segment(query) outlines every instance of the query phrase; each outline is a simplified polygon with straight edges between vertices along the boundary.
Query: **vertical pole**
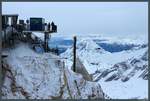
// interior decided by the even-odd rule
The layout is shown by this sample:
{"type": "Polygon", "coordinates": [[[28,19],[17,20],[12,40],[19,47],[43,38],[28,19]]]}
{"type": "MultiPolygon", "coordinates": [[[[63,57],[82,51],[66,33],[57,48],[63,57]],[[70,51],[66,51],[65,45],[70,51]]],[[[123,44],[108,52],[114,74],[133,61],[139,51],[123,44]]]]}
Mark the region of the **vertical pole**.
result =
{"type": "Polygon", "coordinates": [[[13,27],[14,27],[12,23],[12,46],[14,43],[14,36],[13,27]]]}
{"type": "Polygon", "coordinates": [[[46,34],[47,38],[46,43],[47,51],[48,53],[49,49],[48,43],[49,39],[49,33],[47,31],[47,36],[46,34]]]}
{"type": "Polygon", "coordinates": [[[5,15],[5,21],[4,34],[4,43],[5,45],[7,41],[6,40],[6,30],[8,21],[7,23],[7,17],[5,15]]]}
{"type": "Polygon", "coordinates": [[[44,32],[44,44],[45,52],[48,52],[48,48],[49,50],[48,46],[49,34],[48,32],[44,32]]]}
{"type": "Polygon", "coordinates": [[[7,43],[6,38],[6,27],[4,30],[4,47],[5,47],[7,43]]]}
{"type": "Polygon", "coordinates": [[[76,72],[76,43],[77,39],[75,35],[74,37],[74,41],[73,50],[73,71],[76,72]]]}
{"type": "Polygon", "coordinates": [[[45,52],[47,51],[46,46],[47,46],[46,43],[46,34],[48,33],[44,32],[44,46],[45,50],[44,48],[45,52]]]}

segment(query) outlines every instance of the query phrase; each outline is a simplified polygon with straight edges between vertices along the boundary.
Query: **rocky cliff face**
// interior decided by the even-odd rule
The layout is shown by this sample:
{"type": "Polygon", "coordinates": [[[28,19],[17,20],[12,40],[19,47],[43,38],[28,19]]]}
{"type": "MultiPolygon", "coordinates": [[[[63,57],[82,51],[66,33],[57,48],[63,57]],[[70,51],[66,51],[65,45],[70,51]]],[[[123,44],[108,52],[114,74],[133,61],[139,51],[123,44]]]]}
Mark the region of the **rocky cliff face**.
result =
{"type": "Polygon", "coordinates": [[[129,59],[126,61],[121,62],[116,64],[112,67],[109,69],[107,69],[103,71],[97,71],[92,75],[95,76],[95,81],[99,81],[100,79],[105,78],[105,81],[119,80],[119,78],[122,82],[126,82],[127,81],[135,75],[139,75],[136,77],[140,78],[144,78],[142,79],[147,80],[148,78],[148,51],[146,51],[143,56],[142,56],[138,58],[133,58],[129,59]]]}
{"type": "Polygon", "coordinates": [[[3,81],[4,79],[2,90],[2,98],[5,99],[104,99],[104,93],[102,89],[101,88],[100,84],[93,82],[87,81],[83,79],[82,75],[81,75],[70,70],[65,65],[62,59],[61,61],[60,58],[54,55],[47,53],[42,54],[38,54],[32,51],[27,45],[21,44],[16,48],[10,51],[8,56],[7,58],[3,60],[3,74],[4,76],[3,81]]]}

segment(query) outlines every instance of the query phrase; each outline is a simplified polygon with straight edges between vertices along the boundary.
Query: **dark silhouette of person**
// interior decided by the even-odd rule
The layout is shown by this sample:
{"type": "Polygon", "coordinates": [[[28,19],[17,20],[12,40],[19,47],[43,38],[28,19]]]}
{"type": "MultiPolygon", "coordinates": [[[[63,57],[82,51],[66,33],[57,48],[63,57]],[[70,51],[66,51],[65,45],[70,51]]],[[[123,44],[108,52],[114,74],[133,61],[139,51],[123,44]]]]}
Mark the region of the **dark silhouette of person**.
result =
{"type": "Polygon", "coordinates": [[[52,20],[51,25],[54,26],[54,22],[52,20]]]}
{"type": "Polygon", "coordinates": [[[54,23],[53,20],[51,24],[52,28],[52,32],[57,32],[57,27],[54,23]]]}
{"type": "Polygon", "coordinates": [[[50,31],[50,27],[51,27],[50,23],[48,23],[48,31],[50,31]]]}

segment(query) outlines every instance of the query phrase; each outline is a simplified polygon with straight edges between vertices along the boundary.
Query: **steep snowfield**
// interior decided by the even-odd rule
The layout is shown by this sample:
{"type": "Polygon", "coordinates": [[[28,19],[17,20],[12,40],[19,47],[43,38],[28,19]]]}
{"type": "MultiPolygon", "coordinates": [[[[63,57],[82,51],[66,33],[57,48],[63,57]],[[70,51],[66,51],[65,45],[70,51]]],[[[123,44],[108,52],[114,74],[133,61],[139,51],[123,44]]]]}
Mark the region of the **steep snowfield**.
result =
{"type": "Polygon", "coordinates": [[[102,82],[101,81],[99,82],[102,87],[103,90],[113,99],[148,99],[148,80],[144,80],[140,78],[136,79],[138,78],[131,78],[130,80],[126,82],[118,81],[102,82]]]}
{"type": "Polygon", "coordinates": [[[100,84],[94,82],[90,82],[83,79],[82,75],[75,73],[68,69],[68,67],[64,65],[63,60],[60,60],[60,58],[56,56],[49,53],[39,54],[35,53],[34,51],[30,49],[28,45],[24,44],[19,44],[17,47],[11,50],[10,51],[7,58],[3,61],[4,63],[4,75],[5,73],[4,83],[2,89],[2,98],[5,99],[35,99],[68,99],[66,98],[73,99],[101,98],[103,99],[104,98],[104,94],[101,88],[100,84]]]}
{"type": "MultiPolygon", "coordinates": [[[[83,64],[96,63],[98,66],[99,64],[100,63],[101,63],[99,59],[99,57],[103,54],[109,54],[111,53],[107,52],[100,47],[94,42],[92,41],[94,40],[87,39],[83,39],[78,42],[77,43],[77,54],[79,58],[80,58],[83,63],[83,64]]],[[[69,65],[69,67],[70,67],[72,60],[72,54],[73,56],[72,52],[73,48],[71,48],[73,47],[69,48],[66,52],[61,54],[61,56],[68,59],[66,62],[68,63],[65,65],[69,65]]],[[[87,69],[89,73],[93,73],[96,69],[97,70],[96,66],[95,68],[88,65],[85,66],[87,66],[86,70],[87,69]]]]}
{"type": "MultiPolygon", "coordinates": [[[[96,44],[92,39],[80,39],[82,40],[78,40],[77,45],[77,54],[83,63],[86,65],[87,69],[91,74],[95,72],[96,70],[109,68],[116,64],[117,63],[124,61],[130,59],[128,58],[138,57],[142,54],[144,54],[145,50],[145,48],[136,50],[138,49],[124,51],[113,53],[109,53],[111,52],[106,51],[101,47],[96,44]]],[[[70,48],[65,52],[60,55],[63,57],[68,58],[68,61],[71,62],[72,58],[72,50],[73,48],[72,47],[70,48]]],[[[66,63],[69,64],[71,63],[66,63]]]]}
{"type": "MultiPolygon", "coordinates": [[[[119,52],[111,53],[107,51],[106,51],[101,47],[96,44],[92,39],[92,38],[87,37],[89,38],[82,38],[78,39],[77,44],[77,54],[80,59],[83,63],[90,74],[94,74],[93,78],[102,85],[102,87],[111,98],[118,99],[124,99],[137,98],[139,99],[144,98],[148,98],[148,82],[146,78],[148,72],[147,67],[148,69],[148,60],[146,59],[142,59],[143,57],[145,58],[149,57],[147,52],[148,48],[147,46],[143,47],[140,46],[129,50],[119,52]],[[99,78],[100,76],[100,79],[96,79],[99,78]],[[114,79],[116,80],[111,80],[114,79]]],[[[65,62],[67,66],[71,66],[72,64],[72,48],[69,48],[67,51],[61,54],[62,57],[69,58],[65,62]]],[[[136,41],[131,41],[126,39],[121,42],[121,40],[119,41],[120,40],[114,41],[116,40],[107,41],[108,43],[112,43],[116,42],[126,44],[130,43],[131,44],[148,44],[146,43],[139,43],[143,40],[141,40],[136,43],[136,41]]]]}

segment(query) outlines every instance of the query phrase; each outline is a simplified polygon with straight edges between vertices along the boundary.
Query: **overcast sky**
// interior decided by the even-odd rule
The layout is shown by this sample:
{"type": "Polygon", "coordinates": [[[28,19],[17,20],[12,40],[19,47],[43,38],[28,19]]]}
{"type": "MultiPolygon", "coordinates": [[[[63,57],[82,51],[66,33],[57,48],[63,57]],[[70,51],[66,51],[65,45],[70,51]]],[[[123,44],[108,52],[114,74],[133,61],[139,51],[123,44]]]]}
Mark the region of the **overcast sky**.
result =
{"type": "Polygon", "coordinates": [[[13,14],[11,13],[19,14],[19,19],[26,19],[32,17],[41,17],[45,18],[46,21],[54,21],[58,26],[58,31],[59,33],[72,34],[78,34],[76,33],[85,34],[100,34],[117,35],[115,34],[124,35],[144,35],[148,34],[148,3],[146,2],[108,2],[57,2],[19,2],[21,3],[15,2],[10,2],[4,3],[3,1],[2,6],[2,13],[5,14],[13,14]]]}

